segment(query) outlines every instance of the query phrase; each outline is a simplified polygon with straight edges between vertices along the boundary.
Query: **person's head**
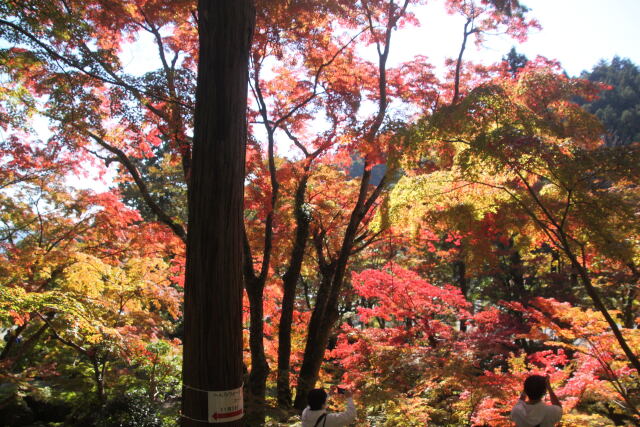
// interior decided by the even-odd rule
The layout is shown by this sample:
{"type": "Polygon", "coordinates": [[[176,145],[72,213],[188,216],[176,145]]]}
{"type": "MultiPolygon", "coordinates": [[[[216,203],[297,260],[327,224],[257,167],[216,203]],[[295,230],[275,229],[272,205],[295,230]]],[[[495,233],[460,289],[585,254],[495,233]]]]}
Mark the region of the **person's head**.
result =
{"type": "Polygon", "coordinates": [[[524,391],[531,401],[539,400],[543,397],[546,392],[546,380],[544,376],[538,375],[532,375],[525,379],[524,386],[524,391]]]}
{"type": "Polygon", "coordinates": [[[308,403],[311,410],[317,410],[322,409],[326,401],[327,397],[327,393],[322,389],[314,389],[308,392],[308,403]]]}

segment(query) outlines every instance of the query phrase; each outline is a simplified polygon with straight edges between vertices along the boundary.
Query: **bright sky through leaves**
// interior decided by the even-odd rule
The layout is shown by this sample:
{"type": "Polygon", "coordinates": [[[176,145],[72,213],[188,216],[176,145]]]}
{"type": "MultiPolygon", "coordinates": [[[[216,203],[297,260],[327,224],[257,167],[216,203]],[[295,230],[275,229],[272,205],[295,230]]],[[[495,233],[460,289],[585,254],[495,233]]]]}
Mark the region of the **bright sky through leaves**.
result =
{"type": "MultiPolygon", "coordinates": [[[[541,31],[531,30],[527,43],[519,44],[505,35],[488,37],[483,49],[478,50],[471,44],[465,53],[465,59],[485,63],[498,62],[514,45],[519,52],[530,58],[540,55],[559,60],[570,75],[579,75],[582,70],[589,70],[601,59],[611,60],[614,55],[628,58],[636,63],[640,63],[640,51],[637,47],[637,18],[640,14],[640,0],[615,0],[611,1],[593,0],[523,0],[524,4],[530,8],[530,16],[538,20],[542,27],[541,31]]],[[[462,38],[463,17],[449,16],[445,13],[441,1],[434,1],[417,13],[422,27],[398,32],[393,42],[398,48],[392,52],[391,62],[406,60],[416,54],[427,53],[436,64],[442,65],[445,57],[456,57],[462,38]]]]}
{"type": "MultiPolygon", "coordinates": [[[[612,1],[592,0],[524,0],[524,4],[531,9],[529,14],[540,22],[542,30],[531,30],[527,42],[519,44],[506,35],[488,36],[480,49],[470,42],[464,54],[465,60],[488,64],[498,62],[514,45],[519,52],[531,58],[541,55],[551,59],[558,59],[569,75],[576,76],[585,70],[589,70],[601,59],[609,60],[616,55],[630,59],[635,63],[640,63],[640,52],[637,48],[637,30],[636,17],[640,16],[640,0],[616,0],[612,1]]],[[[456,58],[462,38],[463,18],[446,14],[441,0],[436,0],[416,11],[422,25],[418,28],[408,28],[395,33],[390,58],[391,64],[409,60],[416,54],[428,54],[435,65],[443,67],[445,58],[456,58]]],[[[127,71],[139,75],[160,66],[156,50],[151,36],[143,32],[143,37],[123,51],[123,63],[127,71]]]]}
{"type": "MultiPolygon", "coordinates": [[[[609,60],[616,55],[640,64],[640,51],[637,47],[638,35],[637,18],[640,14],[640,0],[615,0],[611,1],[593,0],[524,0],[524,4],[530,8],[529,14],[542,24],[542,30],[530,32],[527,42],[519,44],[504,34],[488,37],[482,49],[478,49],[471,44],[465,52],[465,59],[487,63],[498,62],[514,45],[519,52],[532,59],[537,55],[559,60],[570,75],[578,75],[585,70],[589,70],[601,59],[609,60]]],[[[436,0],[420,8],[417,14],[422,26],[418,28],[408,28],[396,34],[393,41],[395,48],[391,53],[390,61],[394,63],[409,59],[414,55],[427,53],[436,64],[443,65],[445,57],[456,57],[460,46],[464,21],[462,17],[446,15],[441,0],[436,0]]],[[[160,65],[155,48],[150,46],[153,41],[147,34],[123,53],[123,62],[128,71],[141,74],[160,65]]]]}

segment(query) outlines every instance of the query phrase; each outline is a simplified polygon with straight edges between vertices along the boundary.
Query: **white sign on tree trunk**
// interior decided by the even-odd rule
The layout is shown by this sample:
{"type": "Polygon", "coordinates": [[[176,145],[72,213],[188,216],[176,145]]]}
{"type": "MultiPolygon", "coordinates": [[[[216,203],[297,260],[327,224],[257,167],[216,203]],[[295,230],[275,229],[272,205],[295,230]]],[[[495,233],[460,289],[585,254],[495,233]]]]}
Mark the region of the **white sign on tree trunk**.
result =
{"type": "Polygon", "coordinates": [[[243,417],[243,387],[236,388],[238,389],[223,391],[208,391],[208,423],[223,423],[238,420],[243,417]]]}

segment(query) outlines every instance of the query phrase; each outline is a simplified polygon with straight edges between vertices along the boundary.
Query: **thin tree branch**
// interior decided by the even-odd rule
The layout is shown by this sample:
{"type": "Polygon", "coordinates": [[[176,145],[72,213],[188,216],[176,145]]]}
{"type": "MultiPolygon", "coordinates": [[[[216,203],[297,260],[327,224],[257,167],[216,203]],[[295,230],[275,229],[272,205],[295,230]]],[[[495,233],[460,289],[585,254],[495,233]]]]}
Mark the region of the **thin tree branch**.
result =
{"type": "Polygon", "coordinates": [[[187,237],[185,229],[165,213],[153,199],[145,183],[139,173],[136,167],[128,156],[121,150],[107,143],[103,138],[88,130],[79,128],[75,124],[76,129],[84,132],[102,147],[116,156],[118,160],[125,168],[134,180],[143,198],[147,205],[156,215],[160,221],[170,227],[173,232],[185,243],[187,237]]]}

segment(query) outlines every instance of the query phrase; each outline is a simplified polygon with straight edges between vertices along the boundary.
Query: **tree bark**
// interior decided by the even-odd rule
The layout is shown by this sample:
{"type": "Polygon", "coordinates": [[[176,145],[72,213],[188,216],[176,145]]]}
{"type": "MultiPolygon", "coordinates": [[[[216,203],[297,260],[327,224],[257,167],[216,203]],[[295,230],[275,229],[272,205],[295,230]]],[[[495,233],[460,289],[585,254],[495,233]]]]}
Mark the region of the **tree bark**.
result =
{"type": "Polygon", "coordinates": [[[638,282],[640,278],[640,273],[632,262],[628,264],[632,275],[629,287],[625,294],[625,302],[623,310],[624,327],[628,329],[632,329],[636,328],[635,321],[636,316],[635,315],[636,310],[634,306],[638,298],[638,282]]]}
{"type": "MultiPolygon", "coordinates": [[[[454,282],[458,283],[461,293],[468,302],[468,285],[466,277],[466,263],[462,260],[457,260],[453,262],[454,278],[454,282]]],[[[467,328],[466,319],[460,319],[459,324],[460,331],[466,332],[467,328]]]]}
{"type": "Polygon", "coordinates": [[[27,320],[23,325],[17,326],[15,330],[8,332],[9,335],[6,343],[4,347],[0,353],[0,360],[4,360],[8,357],[9,353],[16,342],[21,333],[25,330],[29,323],[27,320]]]}
{"type": "MultiPolygon", "coordinates": [[[[253,0],[200,0],[198,4],[198,17],[200,52],[197,83],[193,149],[188,199],[189,208],[184,311],[184,336],[182,426],[200,426],[209,419],[207,391],[233,390],[242,386],[243,376],[242,343],[242,306],[243,202],[248,71],[248,62],[255,17],[253,0]]],[[[237,426],[244,425],[243,419],[223,424],[237,426]]]]}
{"type": "Polygon", "coordinates": [[[475,30],[468,30],[469,25],[473,26],[473,18],[469,17],[466,22],[464,26],[463,36],[463,40],[459,54],[456,63],[454,85],[454,93],[452,101],[452,105],[456,104],[459,98],[460,90],[459,92],[460,81],[460,77],[462,65],[462,60],[468,38],[475,30]]]}
{"type": "Polygon", "coordinates": [[[523,301],[527,299],[527,294],[523,272],[522,259],[517,249],[514,249],[513,241],[511,239],[509,246],[510,254],[508,260],[509,260],[508,271],[509,278],[513,283],[517,294],[514,299],[517,301],[523,301]]]}
{"type": "Polygon", "coordinates": [[[265,282],[263,278],[252,276],[248,276],[245,272],[245,283],[250,306],[250,331],[249,342],[251,358],[251,369],[249,377],[248,391],[247,395],[248,401],[244,403],[247,410],[247,420],[250,425],[260,425],[264,424],[265,416],[266,382],[270,369],[266,357],[264,347],[264,323],[263,294],[265,282]]]}
{"type": "Polygon", "coordinates": [[[290,384],[291,335],[296,289],[299,280],[307,242],[310,232],[310,214],[304,210],[304,201],[308,179],[308,167],[298,185],[295,198],[295,215],[297,226],[288,269],[283,277],[283,296],[281,314],[279,325],[278,348],[277,402],[280,407],[290,407],[292,403],[290,384]]]}
{"type": "Polygon", "coordinates": [[[298,409],[303,409],[306,405],[307,394],[315,385],[326,348],[328,343],[329,331],[326,320],[329,314],[328,305],[330,291],[335,273],[335,269],[332,265],[320,266],[321,280],[316,299],[316,303],[314,307],[308,328],[304,354],[301,368],[299,374],[294,407],[298,409]]]}
{"type": "Polygon", "coordinates": [[[617,324],[610,314],[596,289],[591,282],[588,270],[581,264],[571,250],[568,242],[563,234],[563,249],[570,260],[572,265],[577,271],[588,295],[591,297],[595,307],[603,316],[611,329],[614,336],[633,368],[640,374],[640,360],[630,347],[617,324]]]}
{"type": "Polygon", "coordinates": [[[14,351],[10,359],[11,359],[8,366],[9,369],[13,369],[14,366],[21,361],[22,358],[26,355],[33,349],[50,326],[45,323],[34,333],[20,346],[14,351]]]}
{"type": "MultiPolygon", "coordinates": [[[[106,400],[105,388],[104,379],[104,366],[101,366],[97,356],[91,356],[90,359],[94,373],[94,380],[96,384],[96,393],[98,400],[101,404],[104,404],[106,400]]],[[[106,362],[103,363],[106,365],[106,362]]]]}
{"type": "MultiPolygon", "coordinates": [[[[306,404],[306,396],[316,383],[323,357],[328,344],[330,333],[338,317],[338,300],[341,292],[348,263],[354,244],[358,227],[365,216],[368,209],[380,193],[376,191],[367,198],[365,193],[368,187],[371,171],[366,169],[366,165],[361,181],[359,198],[352,212],[343,240],[340,252],[335,262],[330,265],[320,265],[322,280],[316,304],[310,321],[304,355],[299,377],[294,406],[298,409],[303,409],[306,404]]],[[[384,176],[377,189],[381,189],[384,184],[384,176]]],[[[317,251],[323,250],[318,246],[317,251]]]]}

